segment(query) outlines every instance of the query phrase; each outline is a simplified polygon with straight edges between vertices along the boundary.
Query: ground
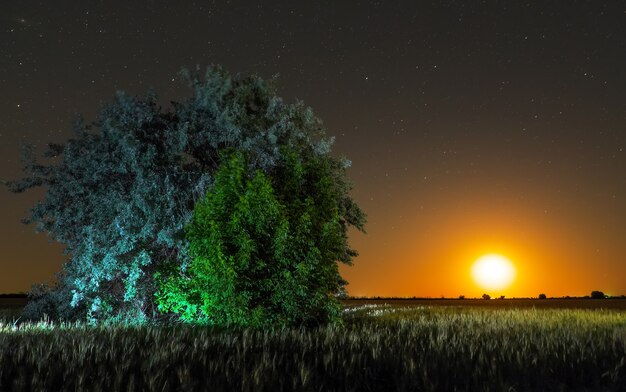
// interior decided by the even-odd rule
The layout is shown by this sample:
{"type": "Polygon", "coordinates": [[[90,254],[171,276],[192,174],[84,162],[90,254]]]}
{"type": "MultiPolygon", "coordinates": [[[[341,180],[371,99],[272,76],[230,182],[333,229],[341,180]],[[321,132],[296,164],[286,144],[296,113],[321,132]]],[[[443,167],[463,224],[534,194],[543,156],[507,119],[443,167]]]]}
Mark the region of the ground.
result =
{"type": "Polygon", "coordinates": [[[3,323],[0,327],[0,390],[118,390],[132,387],[136,390],[221,390],[272,391],[276,390],[471,391],[622,391],[626,381],[626,300],[438,300],[345,300],[344,325],[305,329],[248,330],[185,326],[147,327],[101,326],[3,323]]]}

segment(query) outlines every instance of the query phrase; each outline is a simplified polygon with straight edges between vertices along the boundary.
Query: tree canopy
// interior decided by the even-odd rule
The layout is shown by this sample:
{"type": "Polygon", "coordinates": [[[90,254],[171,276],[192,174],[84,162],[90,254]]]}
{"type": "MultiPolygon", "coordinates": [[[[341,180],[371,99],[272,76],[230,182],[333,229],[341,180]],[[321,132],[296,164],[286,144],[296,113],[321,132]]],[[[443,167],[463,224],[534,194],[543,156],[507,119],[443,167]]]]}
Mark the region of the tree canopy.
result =
{"type": "MultiPolygon", "coordinates": [[[[302,165],[316,164],[334,169],[332,176],[319,176],[325,188],[333,189],[335,201],[339,236],[334,250],[322,257],[334,257],[333,262],[349,262],[355,254],[347,244],[347,230],[351,225],[362,230],[365,216],[349,195],[344,170],[350,163],[329,154],[333,139],[326,137],[321,121],[303,103],[287,104],[277,95],[273,81],[265,81],[257,76],[232,76],[219,67],[209,67],[203,76],[198,69],[181,73],[194,94],[166,108],[160,107],[155,93],[139,98],[118,92],[114,101],[102,110],[97,121],[90,124],[76,121],[73,137],[64,144],[49,144],[45,154],[50,160],[43,164],[35,160],[32,147],[25,152],[25,178],[8,183],[11,191],[18,192],[41,186],[46,189],[45,197],[33,207],[27,222],[35,223],[38,229],[66,246],[67,260],[52,303],[71,303],[61,312],[60,317],[86,317],[93,321],[105,319],[143,321],[161,317],[154,295],[158,288],[153,277],[174,269],[183,274],[193,270],[202,251],[193,242],[206,233],[199,230],[202,219],[197,216],[202,209],[215,204],[206,193],[220,188],[214,174],[222,164],[223,150],[233,149],[245,155],[247,179],[241,186],[255,186],[262,190],[271,190],[263,202],[273,204],[270,194],[281,195],[279,218],[291,222],[287,215],[306,211],[307,197],[294,191],[300,178],[290,173],[286,160],[295,159],[302,165]],[[300,205],[298,212],[291,209],[300,205]]],[[[304,192],[313,192],[323,188],[308,182],[304,192]]],[[[306,254],[294,255],[290,262],[298,263],[306,254]]]]}
{"type": "Polygon", "coordinates": [[[305,159],[290,151],[285,151],[272,179],[259,170],[249,173],[244,155],[236,152],[224,161],[215,175],[215,181],[204,199],[197,204],[192,221],[186,231],[190,246],[191,263],[184,272],[175,267],[158,274],[157,302],[160,310],[179,314],[180,320],[225,325],[257,326],[267,324],[297,325],[322,323],[339,318],[339,304],[332,294],[338,293],[342,283],[338,270],[337,261],[349,262],[352,254],[344,248],[345,238],[341,217],[351,214],[339,196],[345,189],[336,167],[326,160],[313,157],[305,159]]]}

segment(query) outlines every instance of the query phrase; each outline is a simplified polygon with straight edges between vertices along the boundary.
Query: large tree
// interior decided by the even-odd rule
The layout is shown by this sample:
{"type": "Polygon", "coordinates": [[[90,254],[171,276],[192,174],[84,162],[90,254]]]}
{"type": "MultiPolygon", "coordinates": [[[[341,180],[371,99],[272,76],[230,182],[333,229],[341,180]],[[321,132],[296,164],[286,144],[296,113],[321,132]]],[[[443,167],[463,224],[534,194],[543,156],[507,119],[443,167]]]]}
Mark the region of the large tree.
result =
{"type": "MultiPolygon", "coordinates": [[[[133,97],[119,92],[114,101],[103,109],[97,121],[87,125],[80,121],[75,124],[73,137],[66,144],[50,144],[44,156],[52,159],[46,164],[38,163],[31,150],[27,150],[25,163],[26,178],[9,183],[10,190],[18,193],[40,185],[46,189],[45,197],[33,207],[27,222],[35,223],[38,229],[65,245],[68,259],[52,301],[45,305],[71,303],[60,312],[61,317],[72,317],[70,309],[80,309],[78,316],[92,320],[109,319],[141,321],[159,317],[154,300],[155,287],[154,274],[166,266],[175,266],[184,271],[190,261],[189,244],[183,229],[191,220],[196,202],[204,197],[221,162],[221,151],[230,148],[244,152],[250,170],[258,170],[271,176],[275,174],[284,160],[283,150],[287,149],[299,156],[315,158],[344,168],[349,162],[330,156],[331,138],[326,137],[321,121],[303,103],[288,104],[276,95],[274,84],[255,76],[232,76],[219,67],[209,67],[202,78],[199,69],[182,73],[194,93],[191,97],[165,108],[159,106],[157,96],[133,97]]],[[[346,186],[337,196],[345,214],[339,220],[343,236],[340,261],[349,262],[354,253],[348,247],[346,234],[349,226],[363,227],[364,216],[349,196],[346,186]]]]}

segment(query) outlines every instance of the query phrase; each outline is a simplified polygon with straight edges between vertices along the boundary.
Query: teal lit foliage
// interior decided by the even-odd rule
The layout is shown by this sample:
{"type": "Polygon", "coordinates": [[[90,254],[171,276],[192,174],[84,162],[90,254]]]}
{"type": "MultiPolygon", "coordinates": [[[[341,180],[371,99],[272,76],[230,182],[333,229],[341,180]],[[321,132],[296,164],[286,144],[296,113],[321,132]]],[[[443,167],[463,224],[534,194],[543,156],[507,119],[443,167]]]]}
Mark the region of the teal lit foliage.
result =
{"type": "Polygon", "coordinates": [[[184,270],[189,247],[183,228],[191,221],[196,201],[203,198],[220,163],[220,151],[229,148],[245,152],[252,168],[272,173],[282,161],[281,148],[326,159],[333,139],[326,137],[320,120],[303,103],[288,104],[278,97],[272,81],[268,82],[256,76],[232,76],[219,67],[209,67],[204,75],[197,70],[181,72],[192,91],[191,96],[166,108],[160,107],[155,93],[136,98],[120,92],[101,112],[97,121],[89,125],[77,120],[72,138],[63,144],[49,144],[43,163],[35,159],[35,147],[25,149],[25,178],[7,183],[12,192],[22,192],[31,188],[43,187],[46,195],[33,208],[27,222],[36,224],[37,229],[64,245],[68,257],[60,279],[47,294],[43,293],[29,308],[30,315],[52,307],[59,318],[143,322],[161,318],[154,300],[154,273],[168,266],[184,270]]]}
{"type": "Polygon", "coordinates": [[[338,272],[338,261],[349,263],[355,253],[347,247],[347,225],[352,224],[362,229],[364,217],[346,195],[350,187],[344,180],[343,169],[339,161],[314,155],[302,156],[284,148],[280,163],[270,177],[259,170],[250,171],[244,155],[235,152],[222,164],[215,177],[215,182],[204,199],[196,205],[193,219],[187,230],[192,260],[184,272],[171,268],[156,275],[160,286],[156,295],[160,310],[176,313],[182,321],[219,325],[260,326],[271,324],[286,325],[315,325],[339,320],[340,306],[335,296],[344,283],[338,272]]]}

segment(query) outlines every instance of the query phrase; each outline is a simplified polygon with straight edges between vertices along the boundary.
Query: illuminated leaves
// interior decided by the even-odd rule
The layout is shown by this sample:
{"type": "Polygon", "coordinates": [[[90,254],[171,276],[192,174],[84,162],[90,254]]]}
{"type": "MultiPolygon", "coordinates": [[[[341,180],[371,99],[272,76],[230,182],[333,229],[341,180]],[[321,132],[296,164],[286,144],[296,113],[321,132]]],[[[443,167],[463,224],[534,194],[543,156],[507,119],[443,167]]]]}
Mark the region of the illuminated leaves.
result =
{"type": "Polygon", "coordinates": [[[258,170],[250,172],[248,164],[242,153],[233,153],[218,170],[214,183],[204,199],[197,204],[192,221],[187,230],[192,260],[186,271],[169,270],[166,274],[159,273],[157,299],[160,311],[178,314],[181,320],[223,325],[255,326],[275,323],[288,325],[317,324],[338,319],[340,306],[334,297],[342,285],[337,266],[347,253],[346,226],[340,223],[341,202],[344,195],[342,172],[334,172],[316,156],[301,157],[288,150],[283,150],[283,156],[272,179],[258,170]]]}
{"type": "MultiPolygon", "coordinates": [[[[181,102],[163,109],[154,93],[141,98],[118,93],[113,101],[103,109],[97,121],[89,125],[77,120],[73,137],[64,144],[52,144],[44,155],[53,159],[41,165],[34,158],[33,149],[25,149],[25,178],[8,184],[15,193],[42,185],[46,190],[45,197],[33,207],[29,221],[36,224],[38,229],[66,246],[68,260],[52,303],[59,303],[62,296],[71,307],[64,307],[61,316],[67,318],[84,318],[88,313],[91,320],[112,319],[134,322],[160,317],[154,301],[155,272],[166,264],[172,264],[181,272],[190,266],[189,243],[183,230],[191,220],[196,202],[203,198],[221,161],[221,151],[231,148],[245,154],[248,161],[244,176],[258,170],[274,181],[285,218],[293,231],[293,214],[306,214],[313,219],[314,215],[300,205],[290,205],[288,193],[299,189],[297,181],[306,186],[296,199],[305,202],[304,195],[314,191],[311,181],[297,175],[293,184],[282,183],[279,166],[285,166],[283,149],[289,149],[298,157],[314,157],[335,166],[343,166],[328,154],[333,138],[326,138],[320,120],[303,103],[285,104],[277,94],[272,81],[267,82],[256,76],[232,76],[219,67],[211,67],[202,75],[199,70],[182,72],[193,93],[181,102]]],[[[238,263],[245,263],[259,251],[256,238],[247,238],[244,234],[249,227],[263,234],[261,242],[287,241],[284,227],[281,232],[265,231],[270,222],[251,214],[267,202],[256,195],[246,195],[247,205],[241,204],[238,211],[225,210],[226,206],[235,206],[232,195],[244,196],[245,182],[232,180],[218,200],[212,202],[219,211],[208,217],[222,223],[237,218],[231,224],[239,255],[231,253],[232,243],[223,250],[224,258],[237,257],[238,263]]],[[[348,225],[358,222],[363,213],[354,208],[342,218],[348,225]]],[[[346,188],[338,193],[341,205],[353,205],[346,188]]],[[[348,251],[338,259],[345,262],[353,253],[348,251]]],[[[200,298],[206,293],[198,290],[191,295],[200,298]]],[[[276,243],[286,254],[294,251],[276,243]]],[[[268,211],[267,220],[277,212],[268,211]]],[[[337,184],[344,183],[340,173],[337,184]]],[[[284,260],[296,260],[292,254],[284,260]]]]}

